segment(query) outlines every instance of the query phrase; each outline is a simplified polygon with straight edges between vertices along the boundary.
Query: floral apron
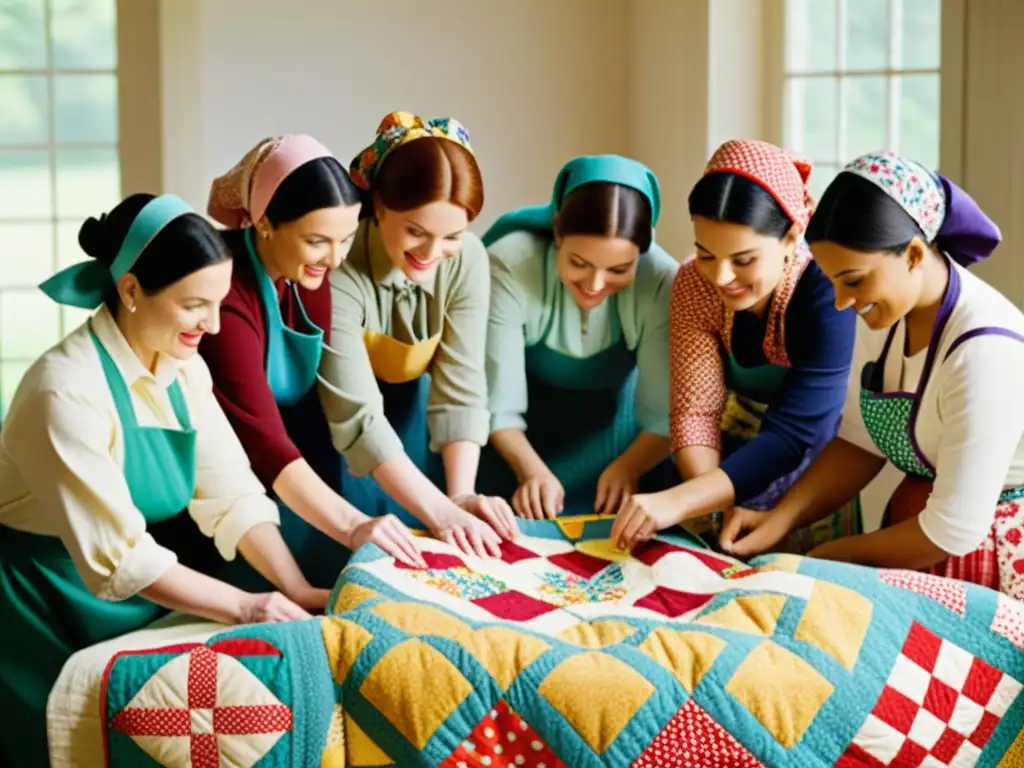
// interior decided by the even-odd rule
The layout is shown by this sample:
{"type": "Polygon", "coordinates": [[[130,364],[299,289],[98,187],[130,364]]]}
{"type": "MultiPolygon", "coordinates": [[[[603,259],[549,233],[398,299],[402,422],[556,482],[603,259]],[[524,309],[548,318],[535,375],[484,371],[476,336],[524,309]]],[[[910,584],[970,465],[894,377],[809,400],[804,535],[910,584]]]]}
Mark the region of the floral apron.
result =
{"type": "MultiPolygon", "coordinates": [[[[883,519],[883,528],[914,518],[922,511],[931,493],[937,471],[917,444],[915,429],[922,395],[935,362],[942,334],[960,294],[960,283],[956,270],[950,270],[950,281],[936,320],[920,380],[915,392],[883,392],[884,367],[897,327],[891,328],[878,361],[865,364],[861,377],[860,406],[862,419],[868,434],[887,460],[903,472],[905,477],[891,497],[883,519]]],[[[1018,599],[1024,599],[1024,549],[1021,532],[1024,527],[1024,486],[1004,490],[999,499],[990,531],[978,549],[963,556],[954,556],[926,570],[931,574],[949,577],[993,588],[1018,599]]],[[[1018,336],[1001,328],[987,327],[966,332],[951,345],[945,358],[958,346],[971,338],[989,334],[1018,336]]]]}

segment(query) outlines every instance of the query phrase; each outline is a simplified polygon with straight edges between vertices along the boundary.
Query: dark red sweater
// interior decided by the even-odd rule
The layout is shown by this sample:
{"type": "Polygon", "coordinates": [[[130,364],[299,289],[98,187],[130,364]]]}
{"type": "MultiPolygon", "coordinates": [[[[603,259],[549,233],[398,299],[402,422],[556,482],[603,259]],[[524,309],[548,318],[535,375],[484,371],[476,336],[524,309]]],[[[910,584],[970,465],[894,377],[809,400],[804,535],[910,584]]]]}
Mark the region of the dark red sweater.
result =
{"type": "MultiPolygon", "coordinates": [[[[266,317],[260,302],[255,273],[248,256],[242,231],[233,230],[222,233],[234,256],[232,286],[221,308],[221,331],[217,334],[204,336],[199,349],[211,372],[215,394],[240,440],[259,479],[270,490],[281,471],[290,463],[302,456],[331,487],[338,487],[340,460],[333,447],[315,386],[294,406],[278,407],[265,374],[266,352],[266,317]]],[[[329,280],[325,280],[317,291],[297,289],[309,319],[324,332],[327,343],[331,324],[331,297],[329,280]]],[[[276,285],[283,322],[292,329],[301,315],[293,294],[280,279],[276,285]]]]}

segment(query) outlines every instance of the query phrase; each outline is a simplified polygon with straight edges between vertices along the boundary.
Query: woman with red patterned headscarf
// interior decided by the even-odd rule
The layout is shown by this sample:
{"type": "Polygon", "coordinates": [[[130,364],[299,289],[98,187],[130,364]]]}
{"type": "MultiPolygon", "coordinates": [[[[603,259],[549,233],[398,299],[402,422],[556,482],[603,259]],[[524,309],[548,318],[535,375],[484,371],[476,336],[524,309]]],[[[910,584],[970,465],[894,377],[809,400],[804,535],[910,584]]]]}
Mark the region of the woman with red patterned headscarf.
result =
{"type": "MultiPolygon", "coordinates": [[[[715,152],[688,200],[694,226],[696,256],[681,268],[674,283],[671,305],[671,438],[677,464],[686,481],[668,491],[634,496],[620,511],[611,536],[622,546],[633,546],[671,525],[682,523],[699,532],[719,527],[718,512],[737,506],[769,510],[836,432],[843,407],[853,346],[855,316],[836,310],[832,285],[813,261],[802,236],[812,213],[812,200],[807,187],[811,166],[770,144],[756,141],[729,141],[715,152]]],[[[781,548],[804,550],[826,538],[857,531],[856,502],[781,548]]]]}

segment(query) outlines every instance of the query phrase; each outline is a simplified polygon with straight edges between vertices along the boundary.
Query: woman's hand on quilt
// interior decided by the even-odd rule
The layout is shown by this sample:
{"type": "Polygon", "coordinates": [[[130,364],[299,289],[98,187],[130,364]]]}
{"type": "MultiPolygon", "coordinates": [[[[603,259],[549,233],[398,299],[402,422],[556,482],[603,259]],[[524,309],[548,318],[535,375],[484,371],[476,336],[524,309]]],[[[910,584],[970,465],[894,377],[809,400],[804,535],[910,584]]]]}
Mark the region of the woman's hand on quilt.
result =
{"type": "Polygon", "coordinates": [[[294,603],[311,614],[316,614],[323,613],[331,594],[331,590],[314,587],[308,584],[300,590],[294,590],[287,595],[294,603]]]}
{"type": "Polygon", "coordinates": [[[613,514],[622,507],[625,502],[637,492],[638,484],[638,477],[635,471],[625,462],[620,458],[615,460],[603,471],[598,480],[594,509],[596,514],[613,514]]]}
{"type": "Polygon", "coordinates": [[[426,564],[411,532],[393,513],[377,518],[368,518],[353,529],[349,539],[349,547],[353,552],[364,544],[373,543],[390,556],[407,565],[423,568],[426,564]]]}
{"type": "Polygon", "coordinates": [[[446,506],[431,518],[429,526],[434,537],[455,547],[464,553],[481,557],[501,557],[500,547],[501,537],[489,524],[471,514],[450,500],[446,499],[446,506]]]}
{"type": "Polygon", "coordinates": [[[519,485],[512,498],[512,507],[518,516],[528,519],[553,519],[563,512],[565,493],[564,488],[555,475],[546,468],[529,476],[519,485]]]}
{"type": "Polygon", "coordinates": [[[268,593],[245,593],[242,602],[239,613],[239,624],[282,622],[312,618],[311,614],[278,591],[268,593]]]}
{"type": "Polygon", "coordinates": [[[757,511],[741,507],[735,507],[725,513],[722,531],[719,537],[719,544],[725,553],[739,557],[746,557],[762,553],[769,550],[777,544],[789,533],[793,526],[791,518],[780,510],[757,511]]]}
{"type": "Polygon", "coordinates": [[[684,511],[669,492],[634,495],[626,500],[619,510],[609,538],[621,549],[630,550],[651,539],[659,531],[678,523],[685,518],[684,511]]]}
{"type": "Polygon", "coordinates": [[[485,522],[504,539],[510,540],[518,535],[519,531],[512,509],[506,501],[499,497],[474,494],[468,494],[452,500],[462,509],[485,522]]]}

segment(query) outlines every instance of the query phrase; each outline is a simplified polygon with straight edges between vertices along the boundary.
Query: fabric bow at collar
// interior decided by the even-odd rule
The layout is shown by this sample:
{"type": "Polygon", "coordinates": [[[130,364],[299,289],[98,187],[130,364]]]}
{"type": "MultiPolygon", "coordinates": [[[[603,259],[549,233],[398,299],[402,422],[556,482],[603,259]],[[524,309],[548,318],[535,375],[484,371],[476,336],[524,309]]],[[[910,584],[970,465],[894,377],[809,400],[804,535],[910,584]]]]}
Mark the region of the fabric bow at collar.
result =
{"type": "Polygon", "coordinates": [[[95,259],[73,265],[55,274],[40,285],[41,290],[52,299],[61,304],[92,310],[100,306],[118,280],[131,270],[144,250],[166,225],[178,217],[195,212],[188,204],[175,195],[163,195],[155,198],[145,205],[133,221],[117,254],[109,267],[95,259]]]}

